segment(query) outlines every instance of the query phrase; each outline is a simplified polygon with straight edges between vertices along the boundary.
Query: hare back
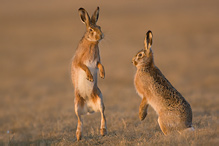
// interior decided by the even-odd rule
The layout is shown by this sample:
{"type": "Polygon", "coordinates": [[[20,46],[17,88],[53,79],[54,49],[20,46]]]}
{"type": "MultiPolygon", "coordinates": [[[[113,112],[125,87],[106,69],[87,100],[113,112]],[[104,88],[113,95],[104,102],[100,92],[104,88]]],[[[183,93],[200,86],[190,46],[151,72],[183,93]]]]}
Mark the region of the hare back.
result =
{"type": "Polygon", "coordinates": [[[95,81],[92,82],[88,80],[87,81],[87,76],[85,72],[85,71],[80,68],[76,69],[75,73],[76,75],[77,81],[75,85],[74,85],[75,87],[78,91],[81,96],[86,100],[92,97],[90,97],[93,91],[95,85],[96,87],[97,85],[97,70],[98,70],[96,66],[97,62],[98,61],[85,61],[84,63],[89,69],[93,77],[93,80],[95,81]]]}
{"type": "Polygon", "coordinates": [[[183,113],[185,109],[190,111],[191,108],[189,108],[190,106],[186,100],[184,98],[170,83],[156,67],[155,69],[151,71],[139,70],[136,72],[135,79],[135,87],[137,92],[141,98],[145,97],[150,105],[152,106],[154,110],[158,113],[163,110],[182,110],[183,113]]]}

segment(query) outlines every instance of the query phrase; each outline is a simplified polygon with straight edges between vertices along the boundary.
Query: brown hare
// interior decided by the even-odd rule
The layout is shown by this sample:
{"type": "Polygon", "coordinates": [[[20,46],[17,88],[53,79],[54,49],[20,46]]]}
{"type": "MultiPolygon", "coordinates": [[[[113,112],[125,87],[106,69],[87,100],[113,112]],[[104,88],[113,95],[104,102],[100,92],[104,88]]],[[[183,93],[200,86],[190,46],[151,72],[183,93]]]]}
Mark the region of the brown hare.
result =
{"type": "Polygon", "coordinates": [[[102,94],[100,90],[97,85],[97,74],[99,70],[100,78],[105,78],[105,73],[103,65],[101,64],[98,45],[99,41],[103,38],[103,34],[101,30],[100,26],[96,25],[99,15],[99,8],[98,6],[91,18],[89,16],[87,12],[84,8],[79,8],[79,14],[82,21],[86,26],[86,31],[79,44],[73,58],[71,68],[71,76],[74,87],[74,91],[75,97],[74,101],[75,103],[75,112],[78,119],[78,123],[76,132],[76,136],[78,141],[82,138],[82,126],[83,124],[82,119],[82,115],[100,111],[101,115],[101,121],[100,132],[103,136],[107,134],[106,119],[104,113],[105,107],[104,107],[102,94]]]}
{"type": "Polygon", "coordinates": [[[185,99],[171,84],[165,77],[157,67],[155,66],[151,47],[152,45],[152,31],[147,31],[144,43],[145,47],[146,48],[140,51],[133,57],[132,62],[137,69],[137,71],[135,75],[134,82],[135,87],[138,94],[142,99],[139,109],[139,116],[140,120],[144,120],[147,115],[147,111],[148,105],[151,105],[158,115],[158,122],[162,132],[166,135],[173,131],[177,131],[180,133],[186,130],[195,130],[192,126],[192,110],[189,103],[185,99]]]}

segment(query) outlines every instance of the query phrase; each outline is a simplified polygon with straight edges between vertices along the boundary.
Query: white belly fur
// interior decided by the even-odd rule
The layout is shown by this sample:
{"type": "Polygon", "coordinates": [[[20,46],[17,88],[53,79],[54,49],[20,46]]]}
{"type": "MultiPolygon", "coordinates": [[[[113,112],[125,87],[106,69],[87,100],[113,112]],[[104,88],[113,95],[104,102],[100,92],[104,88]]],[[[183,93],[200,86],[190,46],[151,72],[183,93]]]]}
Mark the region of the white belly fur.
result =
{"type": "Polygon", "coordinates": [[[87,76],[84,70],[80,69],[79,68],[78,75],[78,90],[80,94],[83,98],[87,100],[90,96],[93,90],[93,88],[96,81],[97,83],[97,74],[96,61],[92,62],[85,61],[87,62],[83,63],[89,68],[94,80],[93,82],[92,82],[88,80],[87,81],[87,76]]]}
{"type": "Polygon", "coordinates": [[[89,68],[94,80],[93,82],[87,80],[87,76],[84,70],[80,69],[79,70],[77,74],[78,74],[78,84],[77,88],[79,92],[80,96],[84,98],[86,102],[84,108],[84,113],[88,113],[86,114],[92,113],[98,111],[99,107],[98,109],[94,102],[90,100],[91,98],[91,96],[95,82],[97,82],[97,70],[98,70],[96,66],[96,61],[91,62],[87,61],[83,63],[89,68]]]}

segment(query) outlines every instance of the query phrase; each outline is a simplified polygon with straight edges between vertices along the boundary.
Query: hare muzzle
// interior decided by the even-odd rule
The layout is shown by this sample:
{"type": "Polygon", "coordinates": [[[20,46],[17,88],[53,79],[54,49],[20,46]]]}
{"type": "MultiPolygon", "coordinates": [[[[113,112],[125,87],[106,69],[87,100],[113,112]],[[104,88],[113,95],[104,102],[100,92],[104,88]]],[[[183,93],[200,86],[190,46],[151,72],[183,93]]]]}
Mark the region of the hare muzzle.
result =
{"type": "Polygon", "coordinates": [[[135,67],[137,64],[136,60],[135,62],[135,57],[133,57],[132,62],[135,67]]]}

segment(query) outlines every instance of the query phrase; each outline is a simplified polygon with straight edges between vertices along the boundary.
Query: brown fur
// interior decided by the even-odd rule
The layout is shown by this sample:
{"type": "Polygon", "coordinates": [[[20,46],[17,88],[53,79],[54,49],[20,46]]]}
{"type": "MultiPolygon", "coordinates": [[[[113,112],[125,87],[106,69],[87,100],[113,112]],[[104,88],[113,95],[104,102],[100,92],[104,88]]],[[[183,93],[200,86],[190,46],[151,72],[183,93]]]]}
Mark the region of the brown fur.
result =
{"type": "Polygon", "coordinates": [[[179,131],[179,132],[183,130],[188,128],[192,128],[192,112],[191,108],[189,104],[185,99],[171,84],[154,64],[153,55],[151,48],[152,42],[152,32],[148,31],[145,38],[145,49],[137,53],[136,56],[132,59],[133,63],[137,68],[137,70],[134,81],[136,90],[141,97],[143,98],[139,108],[139,117],[141,121],[146,117],[147,113],[147,108],[150,104],[155,110],[159,116],[158,121],[161,129],[165,135],[175,130],[179,131]]]}
{"type": "Polygon", "coordinates": [[[103,136],[107,133],[106,126],[106,121],[104,113],[105,108],[103,103],[102,94],[100,90],[97,85],[97,72],[99,68],[100,77],[105,79],[105,73],[104,68],[100,61],[99,49],[98,45],[99,41],[103,38],[103,35],[100,27],[96,25],[97,20],[99,15],[99,6],[92,16],[91,19],[85,9],[81,8],[80,7],[79,12],[82,22],[86,24],[86,32],[80,42],[73,58],[71,68],[71,73],[72,81],[74,86],[75,98],[75,112],[78,118],[78,124],[76,134],[78,140],[80,140],[82,136],[82,126],[83,124],[81,116],[88,113],[88,114],[93,112],[100,111],[101,115],[101,127],[100,132],[103,136]]]}

